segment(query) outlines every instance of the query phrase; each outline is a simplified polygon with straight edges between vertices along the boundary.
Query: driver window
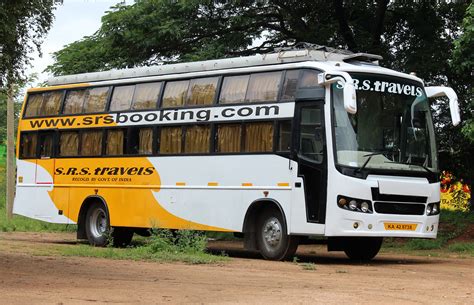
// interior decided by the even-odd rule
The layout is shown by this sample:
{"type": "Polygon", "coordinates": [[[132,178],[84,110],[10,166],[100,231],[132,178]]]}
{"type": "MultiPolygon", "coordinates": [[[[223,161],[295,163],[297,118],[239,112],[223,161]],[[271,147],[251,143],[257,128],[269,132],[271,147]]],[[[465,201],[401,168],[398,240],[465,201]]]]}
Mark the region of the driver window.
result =
{"type": "Polygon", "coordinates": [[[305,107],[301,109],[301,116],[299,144],[299,151],[301,155],[318,163],[322,163],[323,159],[323,139],[322,118],[322,112],[320,108],[312,107],[305,107]]]}

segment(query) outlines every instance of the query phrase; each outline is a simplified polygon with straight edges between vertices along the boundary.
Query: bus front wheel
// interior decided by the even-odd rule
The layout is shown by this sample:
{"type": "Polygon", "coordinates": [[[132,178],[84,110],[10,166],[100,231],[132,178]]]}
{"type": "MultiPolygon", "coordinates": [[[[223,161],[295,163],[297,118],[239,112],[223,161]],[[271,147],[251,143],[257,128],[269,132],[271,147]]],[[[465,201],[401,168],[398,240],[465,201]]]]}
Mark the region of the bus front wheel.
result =
{"type": "Polygon", "coordinates": [[[283,217],[277,209],[265,209],[259,218],[257,225],[257,242],[260,253],[265,259],[274,260],[282,260],[287,259],[294,255],[298,246],[298,238],[287,234],[287,229],[285,224],[283,221],[283,217]]]}
{"type": "Polygon", "coordinates": [[[358,260],[367,261],[373,259],[378,253],[381,247],[383,242],[383,238],[379,237],[354,237],[348,238],[344,241],[344,251],[348,257],[352,260],[358,260]]]}

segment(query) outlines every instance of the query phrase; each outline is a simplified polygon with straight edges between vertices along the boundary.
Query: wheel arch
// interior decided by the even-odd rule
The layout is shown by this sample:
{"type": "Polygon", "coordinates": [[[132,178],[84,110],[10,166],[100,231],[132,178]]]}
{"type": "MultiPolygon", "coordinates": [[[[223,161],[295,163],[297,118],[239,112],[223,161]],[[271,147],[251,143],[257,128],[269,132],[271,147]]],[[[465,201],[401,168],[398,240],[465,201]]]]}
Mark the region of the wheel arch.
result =
{"type": "Polygon", "coordinates": [[[242,231],[244,234],[244,245],[245,249],[254,250],[258,250],[258,248],[255,234],[256,230],[256,225],[258,217],[262,212],[264,210],[270,208],[275,208],[281,213],[284,226],[289,230],[287,223],[287,219],[284,211],[280,203],[274,199],[270,198],[259,198],[252,202],[246,212],[242,229],[242,231]]]}
{"type": "Polygon", "coordinates": [[[98,195],[92,195],[85,198],[82,204],[78,215],[77,228],[77,239],[87,239],[86,233],[85,222],[86,215],[88,210],[93,204],[98,203],[102,204],[105,208],[110,223],[110,215],[107,203],[103,197],[98,195]]]}

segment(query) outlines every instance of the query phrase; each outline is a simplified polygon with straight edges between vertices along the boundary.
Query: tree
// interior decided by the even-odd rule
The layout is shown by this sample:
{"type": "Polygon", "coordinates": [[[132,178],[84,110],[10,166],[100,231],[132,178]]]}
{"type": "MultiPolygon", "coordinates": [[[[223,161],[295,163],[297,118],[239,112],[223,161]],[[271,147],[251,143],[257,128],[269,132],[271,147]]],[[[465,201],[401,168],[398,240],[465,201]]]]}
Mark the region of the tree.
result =
{"type": "MultiPolygon", "coordinates": [[[[468,105],[468,112],[472,112],[474,109],[474,90],[472,81],[474,78],[474,5],[472,2],[466,11],[466,15],[463,21],[462,30],[462,35],[455,42],[455,47],[453,54],[452,67],[458,77],[465,79],[466,84],[470,84],[468,89],[469,91],[467,97],[470,102],[468,105]]],[[[470,141],[474,143],[474,120],[471,116],[464,125],[463,130],[466,137],[470,139],[470,141]]]]}
{"type": "Polygon", "coordinates": [[[17,84],[24,79],[24,70],[30,62],[30,57],[27,55],[36,49],[41,54],[40,46],[43,38],[50,28],[53,20],[53,10],[56,4],[61,1],[56,0],[5,0],[0,3],[0,41],[0,94],[6,95],[7,120],[6,118],[7,128],[7,201],[7,216],[11,217],[13,204],[15,180],[14,157],[14,98],[15,92],[18,88],[17,84]]]}
{"type": "MultiPolygon", "coordinates": [[[[428,84],[443,84],[451,86],[458,92],[463,120],[473,117],[467,102],[470,80],[458,73],[450,63],[454,42],[462,32],[461,23],[469,1],[398,1],[380,0],[376,1],[360,0],[349,1],[335,0],[331,2],[319,0],[283,0],[197,1],[140,0],[131,5],[116,5],[103,17],[100,29],[93,35],[71,44],[54,54],[55,63],[47,69],[57,75],[157,64],[178,61],[188,61],[271,52],[276,47],[287,47],[299,42],[307,42],[336,47],[341,46],[357,52],[366,52],[380,54],[385,58],[384,66],[408,72],[414,71],[428,84]]],[[[472,175],[474,164],[463,159],[473,148],[458,128],[453,128],[449,120],[449,108],[445,100],[434,107],[440,150],[456,152],[450,154],[458,165],[467,163],[460,176],[472,175]]],[[[466,50],[472,57],[472,47],[466,50]]]]}

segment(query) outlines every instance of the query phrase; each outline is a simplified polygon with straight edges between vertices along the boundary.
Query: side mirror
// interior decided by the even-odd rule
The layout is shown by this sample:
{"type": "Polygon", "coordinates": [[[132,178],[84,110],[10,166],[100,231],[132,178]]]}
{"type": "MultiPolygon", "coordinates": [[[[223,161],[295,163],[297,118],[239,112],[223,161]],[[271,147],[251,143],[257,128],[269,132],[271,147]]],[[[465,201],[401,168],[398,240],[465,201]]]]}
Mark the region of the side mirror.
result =
{"type": "Polygon", "coordinates": [[[454,126],[457,126],[461,121],[459,108],[458,99],[457,95],[452,88],[448,87],[438,86],[433,86],[429,87],[424,87],[428,98],[431,98],[445,96],[449,99],[449,103],[452,122],[454,126]]]}
{"type": "Polygon", "coordinates": [[[349,113],[354,114],[357,112],[357,101],[355,88],[354,81],[350,75],[346,72],[338,71],[331,72],[326,72],[318,74],[318,84],[322,85],[326,85],[338,82],[342,86],[343,90],[344,106],[345,110],[349,113]]]}

